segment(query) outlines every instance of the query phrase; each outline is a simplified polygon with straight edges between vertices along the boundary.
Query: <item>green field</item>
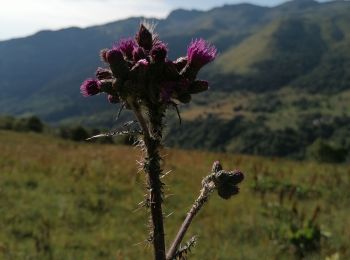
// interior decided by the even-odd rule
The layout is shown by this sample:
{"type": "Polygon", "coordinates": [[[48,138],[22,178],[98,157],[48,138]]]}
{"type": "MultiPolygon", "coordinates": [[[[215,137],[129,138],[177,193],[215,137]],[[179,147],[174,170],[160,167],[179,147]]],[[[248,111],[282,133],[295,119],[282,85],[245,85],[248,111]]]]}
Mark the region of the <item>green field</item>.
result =
{"type": "MultiPolygon", "coordinates": [[[[152,248],[147,242],[147,211],[142,208],[138,210],[138,203],[142,200],[145,186],[143,173],[137,173],[136,160],[141,157],[136,147],[75,143],[43,135],[17,133],[0,130],[0,259],[152,259],[152,248]]],[[[172,214],[165,219],[167,242],[172,239],[192,202],[198,194],[201,179],[208,173],[214,160],[220,159],[226,169],[240,168],[247,176],[241,187],[241,194],[225,202],[214,193],[209,203],[198,216],[190,228],[187,238],[193,235],[198,235],[198,243],[189,259],[288,259],[301,258],[296,249],[298,245],[305,254],[306,259],[324,259],[329,256],[335,259],[350,259],[350,166],[343,164],[318,164],[311,162],[298,162],[279,159],[165,149],[163,153],[165,158],[164,169],[174,171],[165,178],[165,215],[172,214]],[[303,249],[301,243],[295,242],[303,240],[305,246],[310,237],[314,239],[309,248],[303,249]],[[311,224],[307,225],[312,219],[318,206],[320,211],[311,224]],[[320,231],[320,240],[314,233],[320,231]]]]}

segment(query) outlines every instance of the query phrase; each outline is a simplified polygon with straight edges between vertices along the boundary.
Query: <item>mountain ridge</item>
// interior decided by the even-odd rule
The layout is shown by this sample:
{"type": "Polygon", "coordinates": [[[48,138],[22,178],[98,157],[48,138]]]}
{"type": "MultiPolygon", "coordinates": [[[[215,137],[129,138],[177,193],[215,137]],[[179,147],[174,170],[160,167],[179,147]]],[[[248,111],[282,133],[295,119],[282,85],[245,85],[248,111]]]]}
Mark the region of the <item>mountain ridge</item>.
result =
{"type": "MultiPolygon", "coordinates": [[[[202,75],[212,81],[212,90],[229,92],[242,90],[255,92],[274,91],[287,86],[291,86],[309,91],[337,92],[349,89],[350,73],[347,69],[349,63],[350,21],[346,14],[350,12],[350,2],[334,2],[320,3],[310,0],[299,0],[288,2],[275,7],[266,7],[250,4],[228,5],[205,11],[177,9],[172,12],[164,19],[151,19],[157,23],[157,32],[165,42],[169,42],[169,58],[185,55],[187,46],[193,38],[203,37],[214,44],[219,50],[220,54],[216,61],[202,75]],[[333,77],[333,70],[337,71],[333,77]],[[181,29],[186,25],[186,30],[181,29]]],[[[121,37],[133,36],[143,17],[133,17],[109,23],[85,28],[72,27],[55,31],[40,31],[32,36],[0,42],[0,112],[17,115],[36,114],[47,121],[55,123],[65,121],[69,118],[88,118],[93,113],[105,114],[110,108],[103,96],[87,100],[82,98],[79,93],[79,85],[86,78],[93,75],[96,67],[105,65],[98,59],[98,50],[109,47],[121,37]]]]}

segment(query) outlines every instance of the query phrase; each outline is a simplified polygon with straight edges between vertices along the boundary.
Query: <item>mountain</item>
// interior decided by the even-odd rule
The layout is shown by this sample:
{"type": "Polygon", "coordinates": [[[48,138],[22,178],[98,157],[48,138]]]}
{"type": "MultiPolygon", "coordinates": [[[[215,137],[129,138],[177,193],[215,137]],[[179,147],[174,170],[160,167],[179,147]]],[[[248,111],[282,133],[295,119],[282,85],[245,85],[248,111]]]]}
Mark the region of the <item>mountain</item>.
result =
{"type": "MultiPolygon", "coordinates": [[[[185,123],[188,127],[185,134],[171,128],[174,138],[169,140],[169,144],[197,148],[264,154],[266,146],[255,148],[251,140],[276,140],[277,150],[272,149],[267,155],[284,155],[289,148],[288,154],[306,154],[306,147],[319,138],[330,138],[336,134],[335,124],[344,130],[342,136],[346,136],[349,113],[350,94],[350,1],[338,1],[322,3],[311,0],[294,0],[275,7],[263,7],[250,4],[226,5],[205,11],[179,9],[172,12],[163,20],[152,19],[157,25],[156,30],[169,47],[169,59],[185,55],[188,43],[194,38],[203,37],[217,46],[220,54],[214,63],[202,72],[202,77],[211,81],[211,91],[197,97],[191,105],[184,107],[182,115],[185,123]],[[327,134],[315,134],[310,137],[309,132],[318,133],[309,124],[316,120],[328,123],[333,130],[327,134]],[[196,135],[196,125],[199,121],[206,134],[196,135]],[[252,137],[246,129],[257,129],[261,132],[252,137]],[[290,142],[293,147],[284,148],[285,139],[293,136],[290,142]],[[243,131],[246,136],[245,142],[236,137],[243,131]],[[188,136],[193,136],[190,142],[186,142],[188,136]],[[208,126],[205,122],[212,122],[214,126],[208,126]]],[[[86,125],[111,126],[118,109],[107,103],[104,95],[89,99],[82,98],[78,89],[83,80],[93,75],[97,66],[105,66],[98,58],[99,50],[110,46],[120,38],[134,35],[142,17],[135,17],[103,25],[86,28],[69,28],[56,31],[42,31],[28,37],[0,42],[0,113],[5,114],[20,115],[35,114],[50,123],[81,123],[86,125]]],[[[336,144],[347,147],[347,140],[337,139],[336,144]]]]}

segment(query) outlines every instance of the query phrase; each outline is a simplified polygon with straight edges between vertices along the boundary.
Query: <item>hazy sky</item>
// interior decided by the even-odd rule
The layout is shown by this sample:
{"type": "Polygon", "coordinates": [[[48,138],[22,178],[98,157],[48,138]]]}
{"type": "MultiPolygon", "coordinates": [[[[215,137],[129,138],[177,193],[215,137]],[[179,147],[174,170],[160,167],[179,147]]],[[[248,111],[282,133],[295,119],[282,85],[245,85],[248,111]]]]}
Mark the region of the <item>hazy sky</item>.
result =
{"type": "Polygon", "coordinates": [[[205,10],[215,6],[242,2],[248,2],[261,5],[272,6],[285,1],[283,0],[181,0],[109,0],[0,0],[0,40],[8,39],[16,37],[25,36],[44,29],[57,29],[72,26],[77,26],[84,27],[97,24],[101,24],[132,16],[141,16],[163,18],[172,10],[180,7],[188,9],[198,9],[205,10]]]}

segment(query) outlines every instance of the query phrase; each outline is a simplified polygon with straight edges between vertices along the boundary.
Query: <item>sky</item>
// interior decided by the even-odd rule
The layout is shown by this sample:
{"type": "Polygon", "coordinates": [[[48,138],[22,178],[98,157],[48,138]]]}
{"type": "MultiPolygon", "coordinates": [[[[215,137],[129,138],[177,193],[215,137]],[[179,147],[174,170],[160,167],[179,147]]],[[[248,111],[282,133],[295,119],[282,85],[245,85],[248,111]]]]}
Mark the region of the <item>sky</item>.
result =
{"type": "Polygon", "coordinates": [[[49,29],[54,30],[74,26],[85,27],[109,22],[133,16],[140,16],[161,18],[165,18],[171,10],[178,8],[206,10],[216,6],[220,6],[224,4],[233,4],[243,2],[241,1],[267,6],[274,6],[286,0],[0,0],[0,40],[4,40],[19,37],[27,36],[40,30],[49,29]]]}

